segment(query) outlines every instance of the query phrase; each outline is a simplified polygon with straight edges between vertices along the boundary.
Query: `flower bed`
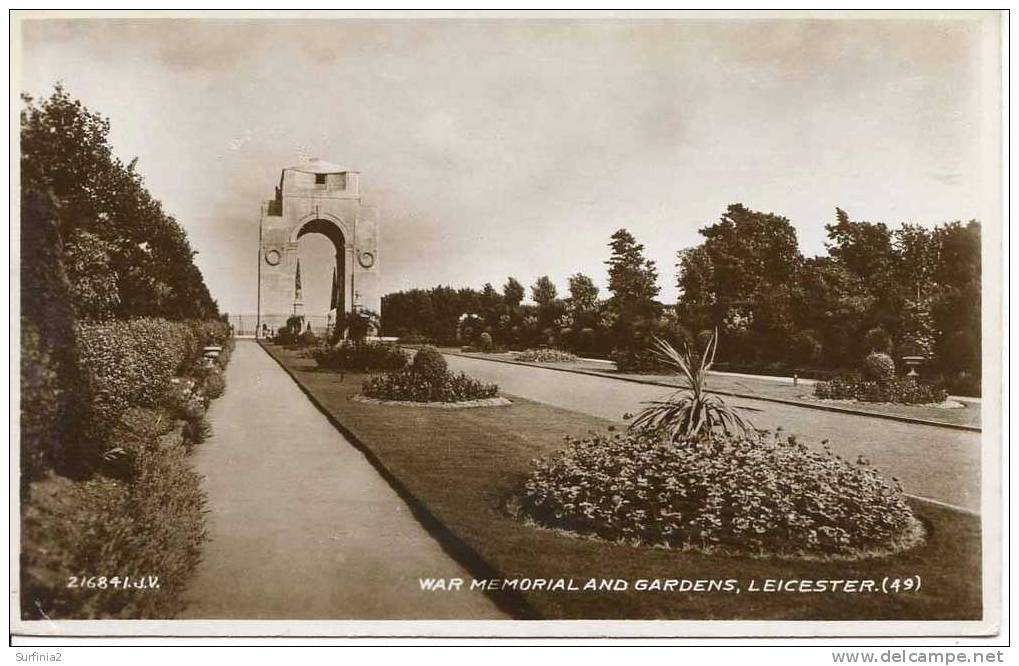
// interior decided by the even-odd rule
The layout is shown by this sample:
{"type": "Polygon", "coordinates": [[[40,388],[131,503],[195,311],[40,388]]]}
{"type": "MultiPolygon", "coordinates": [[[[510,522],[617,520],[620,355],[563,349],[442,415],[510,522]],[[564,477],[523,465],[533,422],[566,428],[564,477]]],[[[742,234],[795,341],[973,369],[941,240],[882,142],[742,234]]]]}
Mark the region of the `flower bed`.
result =
{"type": "Polygon", "coordinates": [[[910,509],[899,485],[863,465],[852,465],[828,452],[818,453],[790,438],[710,435],[674,444],[651,432],[571,439],[568,448],[537,463],[525,485],[520,509],[539,525],[620,542],[739,555],[826,559],[854,559],[891,554],[916,546],[923,541],[923,528],[910,509]]]}
{"type": "Polygon", "coordinates": [[[385,401],[423,403],[436,402],[449,403],[490,399],[498,395],[498,386],[494,384],[485,384],[463,373],[453,374],[449,372],[444,356],[432,347],[424,347],[416,353],[411,366],[384,375],[370,377],[362,384],[362,393],[367,397],[385,401]]]}
{"type": "Polygon", "coordinates": [[[530,349],[513,355],[514,360],[523,362],[546,363],[574,362],[578,358],[572,353],[556,349],[546,348],[540,349],[530,349]]]}
{"type": "Polygon", "coordinates": [[[368,404],[399,406],[408,406],[441,409],[463,409],[481,407],[506,406],[513,403],[505,397],[498,397],[450,402],[430,402],[403,400],[386,400],[368,397],[364,395],[351,396],[351,400],[368,404]]]}
{"type": "Polygon", "coordinates": [[[367,397],[390,401],[425,402],[455,402],[494,398],[498,393],[498,386],[493,384],[485,384],[464,374],[448,374],[440,378],[426,377],[411,368],[389,374],[371,377],[363,383],[362,392],[367,397]]]}
{"type": "Polygon", "coordinates": [[[918,382],[909,377],[880,380],[866,380],[856,375],[845,375],[827,381],[815,383],[814,394],[818,399],[839,400],[850,399],[865,402],[877,402],[907,404],[941,404],[947,399],[947,393],[942,387],[918,382]]]}

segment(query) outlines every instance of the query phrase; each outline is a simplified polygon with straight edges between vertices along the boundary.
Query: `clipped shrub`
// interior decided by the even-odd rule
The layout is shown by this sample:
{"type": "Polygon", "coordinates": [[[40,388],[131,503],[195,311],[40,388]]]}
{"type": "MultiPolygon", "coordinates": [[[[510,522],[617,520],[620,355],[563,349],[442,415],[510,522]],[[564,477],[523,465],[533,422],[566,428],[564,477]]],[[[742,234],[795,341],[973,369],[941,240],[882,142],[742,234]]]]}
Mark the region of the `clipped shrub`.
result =
{"type": "Polygon", "coordinates": [[[89,619],[114,618],[149,619],[172,618],[183,609],[183,591],[198,561],[205,534],[204,514],[206,498],[201,485],[201,477],[190,467],[184,447],[159,448],[154,439],[136,457],[137,476],[130,482],[98,477],[78,482],[62,477],[50,477],[33,484],[31,501],[23,506],[21,578],[22,617],[29,619],[89,619]],[[158,589],[118,589],[98,576],[127,576],[135,580],[143,576],[158,576],[158,589]],[[96,576],[81,587],[69,588],[70,576],[96,576]]]}
{"type": "Polygon", "coordinates": [[[420,402],[456,402],[492,398],[498,395],[498,386],[494,384],[485,384],[463,373],[455,374],[446,373],[440,377],[430,377],[411,368],[400,371],[371,377],[362,384],[362,393],[368,397],[385,400],[420,402]]]}
{"type": "Polygon", "coordinates": [[[383,371],[394,371],[403,369],[408,363],[406,354],[398,347],[387,343],[344,340],[332,347],[319,347],[311,350],[310,354],[320,368],[350,372],[383,371]]]}
{"type": "Polygon", "coordinates": [[[618,542],[739,555],[808,558],[855,559],[900,552],[922,542],[923,528],[909,507],[898,483],[865,466],[850,464],[826,450],[818,453],[792,439],[713,435],[674,443],[652,434],[631,432],[624,434],[596,435],[583,439],[567,438],[567,448],[538,462],[525,484],[520,509],[537,524],[618,542]]]}
{"type": "Polygon", "coordinates": [[[557,349],[549,348],[542,348],[540,349],[531,349],[518,353],[514,354],[513,359],[519,361],[524,362],[547,363],[556,363],[577,361],[577,357],[573,354],[569,352],[557,349]]]}
{"type": "Polygon", "coordinates": [[[414,372],[427,381],[438,384],[448,374],[448,366],[446,361],[442,354],[434,347],[430,346],[425,346],[418,350],[414,356],[412,366],[414,372]]]}
{"type": "Polygon", "coordinates": [[[198,444],[205,440],[209,433],[210,428],[205,418],[205,412],[208,406],[208,397],[201,391],[197,381],[191,378],[173,378],[165,400],[166,406],[174,418],[183,420],[186,424],[185,438],[192,444],[198,444]]]}
{"type": "Polygon", "coordinates": [[[298,344],[305,346],[314,346],[318,344],[319,340],[315,333],[308,327],[298,338],[298,344]]]}
{"type": "Polygon", "coordinates": [[[478,343],[481,351],[486,352],[491,352],[494,347],[493,339],[491,334],[487,332],[482,332],[479,337],[478,343]]]}
{"type": "Polygon", "coordinates": [[[888,354],[880,352],[872,352],[864,358],[863,367],[865,376],[869,379],[877,381],[888,381],[894,378],[895,374],[895,365],[893,360],[888,354]]]}
{"type": "Polygon", "coordinates": [[[193,331],[187,324],[150,318],[96,323],[88,322],[76,324],[76,333],[81,363],[89,384],[92,401],[92,427],[100,431],[115,420],[120,412],[132,405],[155,406],[163,400],[175,374],[192,364],[198,357],[201,347],[193,331]]]}

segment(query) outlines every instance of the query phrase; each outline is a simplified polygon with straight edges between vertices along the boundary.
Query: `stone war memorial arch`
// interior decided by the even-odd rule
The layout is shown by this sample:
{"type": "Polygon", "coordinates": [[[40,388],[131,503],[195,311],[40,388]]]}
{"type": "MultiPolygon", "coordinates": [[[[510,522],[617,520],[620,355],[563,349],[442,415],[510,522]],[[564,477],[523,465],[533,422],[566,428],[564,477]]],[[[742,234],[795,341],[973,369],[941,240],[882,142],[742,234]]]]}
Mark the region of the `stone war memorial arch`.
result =
{"type": "MultiPolygon", "coordinates": [[[[261,336],[263,330],[274,332],[292,316],[308,317],[309,322],[335,322],[346,313],[361,312],[381,313],[378,246],[379,234],[378,209],[362,203],[359,188],[359,172],[348,170],[322,160],[314,159],[305,163],[284,168],[273,199],[262,202],[259,226],[259,253],[257,334],[261,336]],[[335,250],[335,267],[332,303],[330,313],[304,313],[300,288],[298,248],[300,237],[315,233],[321,234],[330,240],[335,250]]],[[[324,326],[313,325],[317,333],[324,333],[324,326]]]]}

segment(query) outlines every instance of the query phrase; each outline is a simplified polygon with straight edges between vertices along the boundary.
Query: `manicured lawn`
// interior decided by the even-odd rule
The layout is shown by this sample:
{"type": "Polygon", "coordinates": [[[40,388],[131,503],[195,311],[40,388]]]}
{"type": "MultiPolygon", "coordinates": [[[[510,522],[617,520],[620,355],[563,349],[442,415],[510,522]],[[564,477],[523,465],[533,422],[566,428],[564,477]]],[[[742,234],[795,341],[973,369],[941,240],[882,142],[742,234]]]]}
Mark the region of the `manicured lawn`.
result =
{"type": "Polygon", "coordinates": [[[507,407],[449,410],[372,405],[348,400],[358,393],[363,376],[318,371],[311,360],[299,358],[297,353],[269,345],[265,348],[283,364],[328,415],[352,436],[406,497],[442,526],[434,531],[481,576],[573,579],[581,586],[590,578],[622,579],[630,583],[627,591],[530,592],[503,601],[520,616],[554,619],[659,619],[976,620],[981,618],[981,587],[980,518],[927,503],[915,505],[930,532],[926,546],[898,556],[859,562],[801,562],[698,555],[576,538],[530,527],[512,518],[504,508],[526,477],[531,460],[561,447],[563,435],[577,435],[609,426],[609,421],[517,398],[507,407]],[[761,587],[766,579],[881,579],[920,576],[920,592],[892,594],[870,593],[748,592],[751,578],[761,587]],[[743,592],[633,591],[637,579],[738,579],[743,592]]]}
{"type": "MultiPolygon", "coordinates": [[[[711,373],[708,382],[709,390],[758,397],[792,401],[818,405],[830,404],[836,407],[877,414],[911,417],[947,424],[981,427],[981,408],[979,403],[963,402],[962,407],[949,409],[919,405],[906,405],[841,401],[830,403],[823,402],[813,397],[813,383],[802,379],[799,384],[760,378],[711,373]]],[[[656,382],[678,386],[684,385],[683,377],[675,375],[625,373],[616,370],[614,364],[592,360],[579,359],[572,362],[550,363],[527,363],[535,366],[583,371],[605,376],[656,382]]],[[[514,361],[513,353],[494,353],[462,352],[454,348],[443,348],[443,352],[493,360],[514,361]]]]}

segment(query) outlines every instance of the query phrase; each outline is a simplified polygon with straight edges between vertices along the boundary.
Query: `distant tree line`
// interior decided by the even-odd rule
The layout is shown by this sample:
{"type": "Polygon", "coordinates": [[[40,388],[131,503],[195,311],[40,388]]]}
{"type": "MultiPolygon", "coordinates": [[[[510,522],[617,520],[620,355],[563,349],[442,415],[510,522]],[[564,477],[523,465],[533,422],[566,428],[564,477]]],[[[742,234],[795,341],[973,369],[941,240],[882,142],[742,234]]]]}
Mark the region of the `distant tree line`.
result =
{"type": "Polygon", "coordinates": [[[711,330],[719,330],[719,367],[754,372],[824,374],[856,367],[869,351],[888,351],[896,360],[915,355],[926,357],[926,373],[940,378],[956,391],[978,394],[980,381],[981,292],[980,225],[976,221],[947,223],[931,229],[907,223],[894,230],[884,224],[851,220],[846,212],[837,208],[834,223],[827,225],[827,255],[805,258],[799,250],[795,229],[785,217],[732,204],[715,224],[701,228],[702,244],[677,252],[678,301],[673,307],[658,301],[657,268],[631,233],[622,228],[609,239],[608,296],[602,300],[591,277],[578,273],[569,277],[569,293],[561,298],[548,276],[540,276],[529,289],[534,305],[523,304],[525,288],[512,276],[499,289],[488,283],[480,290],[442,286],[391,293],[383,298],[383,334],[431,340],[442,344],[472,345],[486,331],[498,347],[556,346],[578,353],[613,358],[623,370],[651,370],[656,360],[647,351],[653,337],[694,344],[711,330]]]}

